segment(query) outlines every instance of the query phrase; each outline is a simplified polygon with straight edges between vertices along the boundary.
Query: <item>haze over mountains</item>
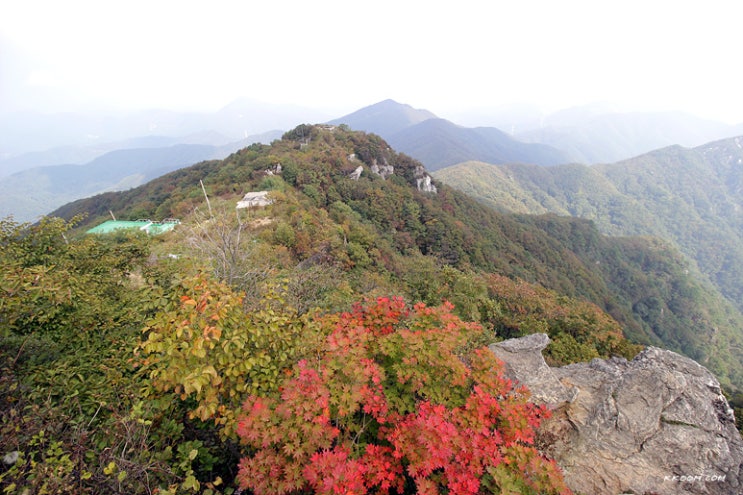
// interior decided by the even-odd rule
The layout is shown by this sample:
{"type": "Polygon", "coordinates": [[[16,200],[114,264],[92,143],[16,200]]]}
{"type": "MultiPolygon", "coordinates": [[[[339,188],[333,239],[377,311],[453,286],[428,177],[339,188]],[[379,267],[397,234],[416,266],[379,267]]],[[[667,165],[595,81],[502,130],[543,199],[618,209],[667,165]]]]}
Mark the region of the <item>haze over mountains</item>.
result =
{"type": "Polygon", "coordinates": [[[110,143],[151,136],[173,137],[203,144],[224,144],[276,129],[284,131],[303,121],[319,122],[332,117],[321,111],[290,105],[269,104],[248,99],[238,99],[214,112],[180,112],[168,110],[154,110],[131,112],[43,113],[21,112],[0,115],[0,172],[5,173],[4,160],[29,152],[38,152],[60,147],[99,146],[103,143],[110,143]]]}
{"type": "Polygon", "coordinates": [[[416,110],[409,106],[400,104],[391,100],[386,100],[330,122],[332,124],[347,124],[353,129],[377,133],[396,149],[405,153],[421,161],[431,171],[458,163],[476,156],[481,160],[496,163],[520,162],[541,165],[553,165],[569,161],[568,155],[552,147],[539,144],[528,144],[517,141],[498,129],[485,127],[471,128],[462,127],[423,110],[416,110]]]}
{"type": "Polygon", "coordinates": [[[518,132],[513,137],[526,142],[547,144],[567,152],[573,162],[589,164],[614,162],[635,156],[656,149],[676,144],[688,147],[698,146],[721,138],[732,137],[743,134],[743,125],[731,125],[703,119],[679,112],[627,113],[606,112],[601,109],[589,106],[562,111],[547,117],[542,121],[540,126],[518,132]]]}
{"type": "Polygon", "coordinates": [[[187,144],[181,143],[168,146],[118,149],[106,153],[82,165],[72,164],[37,167],[21,171],[0,180],[0,214],[13,214],[14,218],[21,221],[30,221],[70,201],[104,192],[130,189],[169,172],[205,160],[220,159],[255,142],[267,142],[281,135],[280,131],[256,136],[219,146],[204,144],[187,144]]]}
{"type": "Polygon", "coordinates": [[[317,121],[325,120],[328,116],[319,111],[286,105],[274,105],[243,99],[237,100],[215,112],[209,113],[154,111],[130,113],[72,114],[42,114],[20,113],[1,116],[0,121],[0,203],[0,217],[11,215],[18,221],[32,221],[69,201],[106,191],[128,189],[172,170],[204,160],[222,158],[237,150],[254,142],[268,142],[279,137],[283,131],[304,120],[317,121]]]}
{"type": "MultiPolygon", "coordinates": [[[[34,220],[68,201],[105,191],[127,189],[165,172],[206,159],[221,158],[251,142],[269,142],[283,131],[300,123],[328,120],[318,111],[297,107],[264,104],[249,100],[238,100],[213,113],[184,113],[161,111],[100,115],[65,114],[47,115],[18,114],[0,121],[0,151],[5,158],[0,161],[0,216],[13,215],[19,221],[34,220]]],[[[431,171],[472,160],[498,164],[517,163],[551,166],[567,163],[611,162],[672,144],[694,146],[724,137],[743,134],[743,128],[674,113],[614,113],[601,106],[574,108],[541,118],[530,108],[506,109],[500,114],[493,114],[490,120],[515,134],[509,134],[496,127],[464,127],[424,110],[390,100],[385,100],[328,122],[379,134],[394,148],[419,160],[431,171]]]]}
{"type": "MultiPolygon", "coordinates": [[[[743,124],[731,125],[707,120],[679,112],[631,113],[620,113],[602,105],[591,105],[563,110],[547,116],[541,115],[532,107],[510,107],[489,116],[494,126],[463,127],[428,113],[387,99],[330,122],[336,124],[345,123],[354,129],[377,133],[397,149],[406,153],[423,162],[429,170],[435,170],[468,160],[478,160],[490,163],[529,163],[539,165],[553,165],[561,163],[606,163],[625,159],[656,149],[676,144],[684,146],[697,146],[714,140],[743,134],[743,124]]],[[[480,116],[477,120],[482,121],[488,117],[480,116]]]]}

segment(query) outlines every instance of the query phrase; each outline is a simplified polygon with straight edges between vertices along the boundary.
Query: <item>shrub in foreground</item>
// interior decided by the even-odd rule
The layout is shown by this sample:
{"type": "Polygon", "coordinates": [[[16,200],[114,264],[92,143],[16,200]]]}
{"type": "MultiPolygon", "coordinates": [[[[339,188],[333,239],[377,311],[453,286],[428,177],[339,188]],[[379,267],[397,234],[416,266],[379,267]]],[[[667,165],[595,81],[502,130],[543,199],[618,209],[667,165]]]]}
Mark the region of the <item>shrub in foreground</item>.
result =
{"type": "Polygon", "coordinates": [[[534,430],[549,411],[528,402],[528,391],[514,388],[502,375],[501,365],[486,348],[466,352],[468,342],[475,341],[482,331],[478,325],[464,322],[452,314],[452,306],[427,307],[421,304],[409,311],[401,299],[381,298],[371,304],[355,306],[352,312],[325,317],[321,322],[327,334],[325,345],[317,357],[300,361],[282,383],[280,398],[252,395],[245,401],[237,432],[252,454],[242,459],[238,479],[241,487],[260,495],[311,492],[321,494],[412,493],[452,495],[486,493],[521,494],[569,494],[556,465],[540,455],[534,446],[534,430]]]}

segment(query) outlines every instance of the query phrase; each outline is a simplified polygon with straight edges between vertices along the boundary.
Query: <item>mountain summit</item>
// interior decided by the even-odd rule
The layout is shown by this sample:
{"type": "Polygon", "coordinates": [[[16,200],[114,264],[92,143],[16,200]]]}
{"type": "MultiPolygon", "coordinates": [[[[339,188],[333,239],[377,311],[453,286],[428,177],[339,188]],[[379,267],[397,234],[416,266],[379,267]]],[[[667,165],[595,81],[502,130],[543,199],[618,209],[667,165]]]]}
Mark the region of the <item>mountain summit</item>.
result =
{"type": "Polygon", "coordinates": [[[383,137],[393,134],[403,129],[427,120],[438,118],[434,114],[426,110],[416,109],[409,105],[399,103],[391,99],[388,99],[360,109],[352,113],[329,122],[334,125],[346,124],[353,129],[376,133],[383,137]]]}
{"type": "Polygon", "coordinates": [[[519,142],[498,129],[491,127],[468,128],[457,125],[447,120],[439,118],[429,111],[415,109],[408,105],[401,104],[391,100],[385,100],[330,122],[336,125],[345,124],[355,130],[376,133],[386,140],[396,149],[407,154],[420,161],[431,171],[468,160],[478,160],[496,163],[531,163],[544,166],[554,165],[570,161],[569,156],[557,149],[547,145],[519,142]]]}

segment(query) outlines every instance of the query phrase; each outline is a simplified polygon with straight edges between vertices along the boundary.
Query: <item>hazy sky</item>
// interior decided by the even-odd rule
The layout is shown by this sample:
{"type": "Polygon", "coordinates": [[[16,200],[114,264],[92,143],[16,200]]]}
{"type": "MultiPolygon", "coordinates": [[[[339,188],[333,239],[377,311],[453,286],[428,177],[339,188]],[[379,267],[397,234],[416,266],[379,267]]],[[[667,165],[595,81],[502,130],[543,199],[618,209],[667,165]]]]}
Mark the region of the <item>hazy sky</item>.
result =
{"type": "Polygon", "coordinates": [[[238,97],[327,109],[332,113],[351,111],[389,97],[444,116],[459,109],[495,107],[516,102],[537,104],[554,109],[607,100],[636,109],[675,109],[734,123],[743,122],[742,3],[738,1],[592,0],[427,1],[383,0],[356,2],[351,0],[169,1],[0,0],[0,105],[3,109],[85,107],[215,109],[238,97]]]}

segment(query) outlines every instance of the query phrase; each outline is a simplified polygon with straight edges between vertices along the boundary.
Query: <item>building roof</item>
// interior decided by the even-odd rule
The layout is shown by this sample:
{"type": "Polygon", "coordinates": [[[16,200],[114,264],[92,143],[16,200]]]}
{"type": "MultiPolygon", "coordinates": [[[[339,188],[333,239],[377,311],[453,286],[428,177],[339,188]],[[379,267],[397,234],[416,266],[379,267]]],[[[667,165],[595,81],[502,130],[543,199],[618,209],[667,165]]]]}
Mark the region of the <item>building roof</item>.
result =
{"type": "Polygon", "coordinates": [[[137,229],[145,232],[151,235],[158,235],[171,230],[180,222],[177,220],[168,220],[161,222],[157,222],[150,220],[124,221],[119,220],[109,220],[88,230],[87,233],[94,234],[104,234],[111,233],[118,230],[130,230],[137,229]]]}
{"type": "Polygon", "coordinates": [[[272,204],[272,200],[268,196],[268,191],[255,191],[246,193],[242,200],[237,203],[237,208],[246,208],[260,206],[266,206],[272,204]]]}

